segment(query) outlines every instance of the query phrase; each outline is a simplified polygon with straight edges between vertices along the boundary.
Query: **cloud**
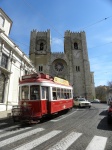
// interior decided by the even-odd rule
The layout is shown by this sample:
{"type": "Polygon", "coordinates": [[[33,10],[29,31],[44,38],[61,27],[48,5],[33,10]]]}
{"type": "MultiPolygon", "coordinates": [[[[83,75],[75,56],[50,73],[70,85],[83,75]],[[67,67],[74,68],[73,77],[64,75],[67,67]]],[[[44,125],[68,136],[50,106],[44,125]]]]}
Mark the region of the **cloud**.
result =
{"type": "Polygon", "coordinates": [[[55,45],[53,44],[62,45],[63,44],[63,40],[58,38],[52,38],[52,44],[55,45]]]}
{"type": "Polygon", "coordinates": [[[51,50],[54,52],[63,52],[64,49],[63,44],[63,39],[61,39],[54,37],[56,38],[52,38],[51,43],[51,48],[52,46],[51,50]]]}
{"type": "Polygon", "coordinates": [[[107,43],[112,42],[112,36],[107,36],[109,37],[102,38],[102,42],[103,41],[107,43]]]}

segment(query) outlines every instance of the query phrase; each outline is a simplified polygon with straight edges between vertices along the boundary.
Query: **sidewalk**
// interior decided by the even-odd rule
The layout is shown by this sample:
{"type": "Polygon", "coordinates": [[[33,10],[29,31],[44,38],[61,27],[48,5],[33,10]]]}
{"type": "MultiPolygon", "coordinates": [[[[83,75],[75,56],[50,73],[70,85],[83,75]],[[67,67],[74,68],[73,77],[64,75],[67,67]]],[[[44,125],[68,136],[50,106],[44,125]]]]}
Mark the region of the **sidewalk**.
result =
{"type": "Polygon", "coordinates": [[[0,111],[0,119],[7,118],[11,117],[11,110],[6,110],[8,111],[0,111]]]}

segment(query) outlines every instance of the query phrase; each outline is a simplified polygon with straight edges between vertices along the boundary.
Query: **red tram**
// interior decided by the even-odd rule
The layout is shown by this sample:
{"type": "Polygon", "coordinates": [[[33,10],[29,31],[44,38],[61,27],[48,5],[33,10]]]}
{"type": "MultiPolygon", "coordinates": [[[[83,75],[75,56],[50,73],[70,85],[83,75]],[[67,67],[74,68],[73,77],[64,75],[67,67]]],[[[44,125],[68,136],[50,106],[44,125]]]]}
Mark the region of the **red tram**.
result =
{"type": "Polygon", "coordinates": [[[51,115],[55,113],[57,113],[61,111],[71,109],[73,106],[73,90],[72,86],[70,86],[68,81],[57,77],[54,77],[54,78],[46,74],[41,74],[33,74],[22,76],[22,78],[19,82],[19,105],[17,106],[13,106],[12,111],[12,116],[14,121],[36,121],[43,118],[43,117],[47,115],[51,115]]]}

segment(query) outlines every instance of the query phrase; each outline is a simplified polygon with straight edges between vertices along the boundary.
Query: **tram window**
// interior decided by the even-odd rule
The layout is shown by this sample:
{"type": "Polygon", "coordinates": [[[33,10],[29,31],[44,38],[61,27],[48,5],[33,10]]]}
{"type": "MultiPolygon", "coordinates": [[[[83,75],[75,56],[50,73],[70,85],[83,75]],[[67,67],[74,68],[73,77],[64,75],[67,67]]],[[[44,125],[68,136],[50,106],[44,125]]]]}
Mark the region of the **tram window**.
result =
{"type": "Polygon", "coordinates": [[[72,90],[70,90],[70,94],[69,95],[71,99],[72,97],[72,90]]]}
{"type": "Polygon", "coordinates": [[[66,94],[67,100],[69,97],[69,93],[66,94]]]}
{"type": "Polygon", "coordinates": [[[53,100],[57,100],[57,97],[56,92],[53,92],[53,100]]]}
{"type": "Polygon", "coordinates": [[[42,99],[46,99],[46,87],[42,87],[42,99]]]}
{"type": "Polygon", "coordinates": [[[64,93],[62,88],[61,91],[61,99],[64,99],[64,93]]]}
{"type": "Polygon", "coordinates": [[[64,99],[67,99],[66,89],[64,89],[64,99]]]}
{"type": "Polygon", "coordinates": [[[57,100],[57,92],[56,88],[52,88],[52,92],[53,100],[57,100]]]}
{"type": "Polygon", "coordinates": [[[39,100],[40,98],[40,87],[37,85],[34,85],[30,86],[30,99],[33,100],[39,100]]]}
{"type": "Polygon", "coordinates": [[[22,93],[21,98],[23,99],[27,99],[28,101],[29,97],[29,86],[22,86],[21,89],[22,93]]]}
{"type": "Polygon", "coordinates": [[[67,95],[68,94],[64,93],[64,99],[67,99],[67,95]]]}
{"type": "Polygon", "coordinates": [[[48,101],[49,97],[49,89],[50,88],[46,87],[46,98],[48,101]]]}
{"type": "Polygon", "coordinates": [[[48,101],[49,97],[49,94],[48,87],[41,86],[43,87],[41,87],[42,91],[42,99],[47,99],[48,101]]]}
{"type": "Polygon", "coordinates": [[[67,95],[66,93],[67,99],[69,98],[69,94],[70,90],[67,90],[67,95]]]}
{"type": "Polygon", "coordinates": [[[19,87],[19,100],[21,100],[21,87],[19,87]]]}
{"type": "Polygon", "coordinates": [[[60,97],[60,88],[57,88],[57,99],[61,98],[60,97]]]}
{"type": "Polygon", "coordinates": [[[56,88],[52,88],[53,92],[56,92],[57,91],[56,88]]]}

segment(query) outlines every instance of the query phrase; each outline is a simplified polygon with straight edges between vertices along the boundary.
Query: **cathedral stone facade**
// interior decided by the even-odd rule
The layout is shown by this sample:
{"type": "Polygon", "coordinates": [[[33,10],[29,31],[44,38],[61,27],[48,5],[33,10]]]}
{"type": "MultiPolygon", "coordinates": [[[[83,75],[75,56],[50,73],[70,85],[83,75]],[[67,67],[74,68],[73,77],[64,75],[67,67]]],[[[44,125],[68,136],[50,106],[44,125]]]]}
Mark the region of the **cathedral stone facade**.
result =
{"type": "Polygon", "coordinates": [[[68,80],[73,87],[74,91],[74,96],[80,96],[85,97],[88,99],[93,99],[95,96],[94,77],[94,76],[93,72],[90,72],[90,65],[88,57],[88,53],[87,49],[86,38],[85,32],[76,32],[66,31],[64,37],[64,52],[57,52],[55,53],[51,52],[50,34],[50,30],[48,30],[44,32],[41,32],[34,30],[32,32],[31,30],[30,45],[30,50],[29,55],[32,62],[36,68],[38,73],[39,72],[46,73],[51,75],[52,76],[56,76],[68,80]]]}

